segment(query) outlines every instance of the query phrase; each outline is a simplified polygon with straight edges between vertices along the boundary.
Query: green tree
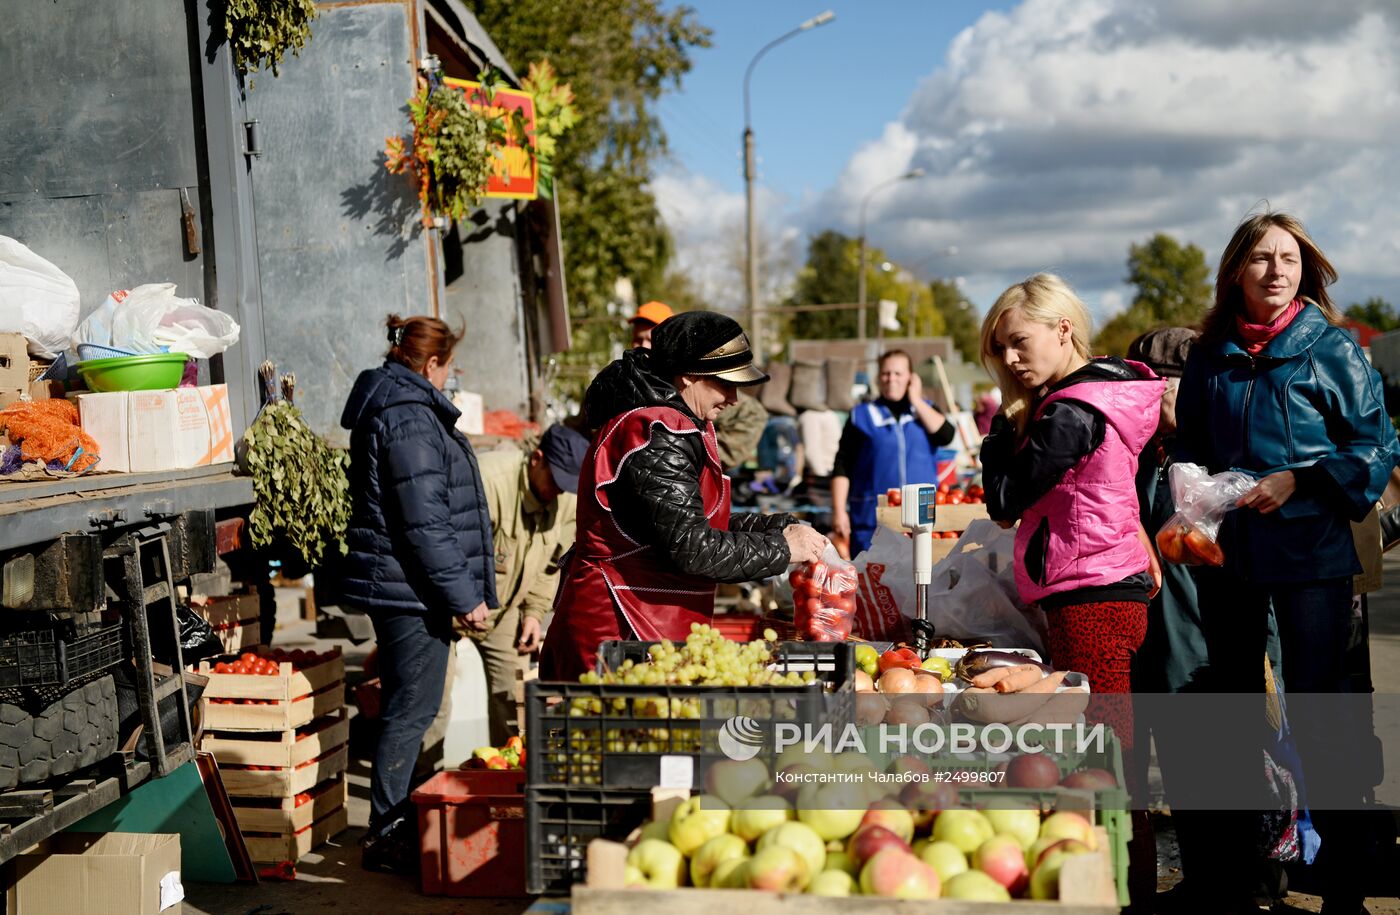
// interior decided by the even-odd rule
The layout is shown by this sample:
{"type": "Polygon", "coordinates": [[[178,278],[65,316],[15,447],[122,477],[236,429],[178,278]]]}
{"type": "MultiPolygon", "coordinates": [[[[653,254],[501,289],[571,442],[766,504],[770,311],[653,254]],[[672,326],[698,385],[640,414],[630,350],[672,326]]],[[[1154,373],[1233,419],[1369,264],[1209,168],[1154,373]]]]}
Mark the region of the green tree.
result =
{"type": "Polygon", "coordinates": [[[1166,233],[1157,233],[1145,243],[1131,245],[1127,261],[1128,271],[1127,281],[1137,288],[1134,300],[1124,312],[1110,319],[1094,339],[1095,352],[1121,356],[1135,337],[1159,326],[1192,326],[1198,323],[1213,301],[1213,292],[1204,252],[1194,244],[1182,245],[1166,233]]]}
{"type": "MultiPolygon", "coordinates": [[[[832,230],[826,230],[810,239],[806,264],[798,273],[793,292],[785,305],[855,304],[858,293],[859,241],[832,230]]],[[[904,330],[900,333],[937,336],[946,333],[945,318],[937,303],[911,275],[888,262],[882,249],[866,247],[866,299],[872,304],[866,315],[866,335],[872,338],[877,335],[878,310],[872,306],[881,299],[891,299],[899,304],[898,318],[904,330]],[[911,301],[915,313],[909,314],[911,301]]],[[[858,310],[853,308],[820,312],[794,312],[786,320],[785,334],[790,339],[848,339],[858,336],[858,310]]]]}
{"type": "MultiPolygon", "coordinates": [[[[549,0],[475,0],[472,11],[515,70],[523,74],[530,63],[548,58],[563,81],[571,84],[580,120],[560,138],[553,164],[565,253],[565,272],[573,314],[580,319],[605,315],[617,278],[628,277],[639,290],[661,283],[671,251],[669,236],[648,185],[656,164],[666,152],[666,138],[654,105],[664,92],[678,87],[691,66],[691,49],[709,46],[710,30],[699,23],[692,8],[682,5],[664,9],[660,0],[599,0],[570,4],[549,0]]],[[[577,365],[600,364],[623,328],[596,322],[575,335],[574,348],[563,361],[577,365]]]]}
{"type": "Polygon", "coordinates": [[[953,341],[955,346],[966,361],[980,363],[981,314],[974,304],[968,301],[956,283],[945,279],[934,279],[928,286],[934,306],[942,315],[946,333],[953,341]]]}
{"type": "Polygon", "coordinates": [[[1382,332],[1386,332],[1400,328],[1400,315],[1388,301],[1378,296],[1372,296],[1363,303],[1355,303],[1345,308],[1345,316],[1382,332]]]}

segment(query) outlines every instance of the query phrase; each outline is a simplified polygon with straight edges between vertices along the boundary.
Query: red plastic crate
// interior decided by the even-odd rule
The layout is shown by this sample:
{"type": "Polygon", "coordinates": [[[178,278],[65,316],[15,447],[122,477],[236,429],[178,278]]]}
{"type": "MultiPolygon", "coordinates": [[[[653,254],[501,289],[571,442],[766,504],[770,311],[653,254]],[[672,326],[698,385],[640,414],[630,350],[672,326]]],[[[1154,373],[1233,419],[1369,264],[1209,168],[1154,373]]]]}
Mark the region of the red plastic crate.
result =
{"type": "Polygon", "coordinates": [[[450,770],[439,773],[414,791],[411,797],[417,808],[420,837],[422,892],[426,895],[461,897],[518,897],[526,895],[525,770],[450,770]]]}

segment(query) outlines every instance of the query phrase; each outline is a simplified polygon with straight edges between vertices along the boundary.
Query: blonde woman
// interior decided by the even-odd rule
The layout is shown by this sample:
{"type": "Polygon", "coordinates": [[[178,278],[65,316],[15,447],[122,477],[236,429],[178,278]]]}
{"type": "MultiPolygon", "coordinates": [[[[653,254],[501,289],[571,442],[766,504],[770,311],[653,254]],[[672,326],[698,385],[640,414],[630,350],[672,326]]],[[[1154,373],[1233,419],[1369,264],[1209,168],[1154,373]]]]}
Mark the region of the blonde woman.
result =
{"type": "MultiPolygon", "coordinates": [[[[1160,570],[1140,526],[1135,480],[1139,454],[1155,432],[1165,383],[1141,363],[1089,356],[1090,320],[1086,307],[1061,278],[1043,272],[1009,288],[998,299],[983,322],[981,360],[998,381],[1003,405],[981,451],[989,515],[1004,526],[1020,521],[1015,541],[1015,573],[1022,600],[1042,606],[1049,620],[1048,644],[1053,665],[1088,675],[1094,693],[1128,693],[1130,661],[1145,637],[1148,599],[1160,584],[1160,570]]],[[[1109,721],[1127,749],[1132,743],[1131,713],[1125,703],[1110,710],[1118,720],[1109,721]]]]}

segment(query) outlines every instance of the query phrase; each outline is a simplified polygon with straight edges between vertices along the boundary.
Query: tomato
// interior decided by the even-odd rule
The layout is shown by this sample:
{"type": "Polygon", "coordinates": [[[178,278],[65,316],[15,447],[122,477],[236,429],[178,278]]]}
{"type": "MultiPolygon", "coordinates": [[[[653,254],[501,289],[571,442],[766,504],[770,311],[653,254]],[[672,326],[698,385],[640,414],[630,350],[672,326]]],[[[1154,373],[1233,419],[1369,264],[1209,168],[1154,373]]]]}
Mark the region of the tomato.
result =
{"type": "Polygon", "coordinates": [[[953,490],[948,497],[948,504],[953,505],[957,505],[962,504],[965,500],[965,495],[962,490],[953,490]]]}
{"type": "Polygon", "coordinates": [[[214,673],[225,674],[232,673],[231,665],[225,662],[217,662],[214,668],[214,673]]]}
{"type": "Polygon", "coordinates": [[[1225,557],[1223,551],[1218,544],[1210,540],[1200,531],[1193,529],[1185,534],[1184,543],[1187,552],[1204,564],[1219,567],[1224,565],[1225,557]]]}
{"type": "Polygon", "coordinates": [[[887,505],[894,507],[900,507],[902,504],[902,491],[899,489],[892,488],[887,490],[886,497],[887,505]]]}
{"type": "Polygon", "coordinates": [[[257,655],[252,652],[244,652],[239,659],[245,666],[253,663],[257,660],[257,655]]]}
{"type": "Polygon", "coordinates": [[[1180,524],[1172,523],[1159,531],[1156,537],[1156,544],[1162,559],[1168,562],[1180,564],[1186,561],[1185,530],[1180,524]]]}
{"type": "Polygon", "coordinates": [[[804,611],[809,618],[822,612],[824,607],[823,603],[819,598],[812,597],[805,600],[803,606],[804,611]]]}
{"type": "Polygon", "coordinates": [[[832,604],[833,608],[842,614],[848,616],[854,613],[855,609],[855,601],[850,597],[838,597],[832,604]]]}

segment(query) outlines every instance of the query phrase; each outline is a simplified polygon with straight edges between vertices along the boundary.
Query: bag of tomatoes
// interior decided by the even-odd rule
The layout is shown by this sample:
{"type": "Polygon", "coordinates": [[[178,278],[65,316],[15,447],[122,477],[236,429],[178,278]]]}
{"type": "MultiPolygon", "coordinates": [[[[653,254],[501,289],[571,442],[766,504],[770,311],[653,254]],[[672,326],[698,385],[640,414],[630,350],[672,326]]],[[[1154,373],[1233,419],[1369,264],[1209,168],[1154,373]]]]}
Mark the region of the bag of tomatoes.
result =
{"type": "Polygon", "coordinates": [[[1155,542],[1164,561],[1180,564],[1224,566],[1225,555],[1218,543],[1219,530],[1227,512],[1235,509],[1238,499],[1254,488],[1256,481],[1244,473],[1232,471],[1211,475],[1202,466],[1180,462],[1169,468],[1170,486],[1177,511],[1158,532],[1155,542]]]}
{"type": "Polygon", "coordinates": [[[793,590],[795,627],[801,638],[811,641],[845,641],[850,635],[856,608],[857,573],[854,565],[842,559],[833,547],[828,546],[818,561],[799,564],[788,576],[793,590]]]}

